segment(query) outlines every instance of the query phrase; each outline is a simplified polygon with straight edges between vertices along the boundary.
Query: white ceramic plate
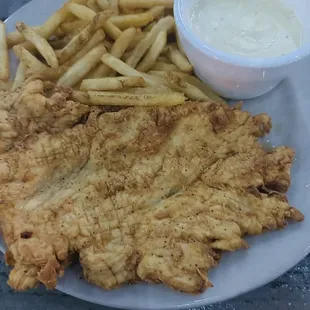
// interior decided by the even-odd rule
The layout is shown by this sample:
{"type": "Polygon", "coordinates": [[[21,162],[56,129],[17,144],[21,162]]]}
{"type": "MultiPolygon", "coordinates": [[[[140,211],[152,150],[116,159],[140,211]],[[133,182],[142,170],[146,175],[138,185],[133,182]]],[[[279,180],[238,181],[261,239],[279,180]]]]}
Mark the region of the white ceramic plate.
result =
{"type": "MultiPolygon", "coordinates": [[[[294,148],[297,152],[296,159],[292,172],[292,184],[289,194],[290,202],[304,213],[306,220],[302,223],[289,225],[286,230],[270,233],[249,239],[250,250],[225,254],[218,268],[210,272],[210,278],[215,287],[203,294],[195,296],[177,293],[162,285],[153,285],[141,284],[130,286],[125,286],[120,289],[109,292],[89,284],[85,281],[80,279],[81,269],[77,266],[67,270],[64,278],[59,281],[58,290],[74,296],[91,302],[113,307],[127,309],[169,309],[198,307],[232,298],[270,282],[291,268],[306,256],[310,251],[310,160],[310,83],[309,79],[310,65],[310,58],[303,62],[292,76],[271,93],[257,99],[246,102],[244,108],[254,113],[267,112],[273,119],[274,129],[268,138],[274,146],[285,144],[294,148]]],[[[54,11],[63,4],[64,0],[35,0],[29,3],[8,19],[7,26],[9,31],[13,31],[15,23],[22,20],[31,25],[37,25],[41,23],[54,11]]],[[[16,68],[16,60],[11,59],[16,68]]],[[[4,251],[4,246],[0,244],[0,249],[4,251]]]]}

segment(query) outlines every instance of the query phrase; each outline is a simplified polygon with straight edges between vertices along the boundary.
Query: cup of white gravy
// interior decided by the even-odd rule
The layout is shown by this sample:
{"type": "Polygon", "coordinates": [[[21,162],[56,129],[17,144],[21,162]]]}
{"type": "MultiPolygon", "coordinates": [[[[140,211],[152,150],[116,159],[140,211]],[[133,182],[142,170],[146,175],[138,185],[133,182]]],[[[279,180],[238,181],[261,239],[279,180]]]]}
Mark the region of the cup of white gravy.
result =
{"type": "Polygon", "coordinates": [[[233,99],[247,99],[259,96],[266,93],[275,87],[284,79],[289,76],[297,62],[310,54],[310,25],[309,21],[310,1],[305,0],[174,0],[174,12],[180,40],[189,59],[192,63],[198,76],[222,96],[233,99]]]}

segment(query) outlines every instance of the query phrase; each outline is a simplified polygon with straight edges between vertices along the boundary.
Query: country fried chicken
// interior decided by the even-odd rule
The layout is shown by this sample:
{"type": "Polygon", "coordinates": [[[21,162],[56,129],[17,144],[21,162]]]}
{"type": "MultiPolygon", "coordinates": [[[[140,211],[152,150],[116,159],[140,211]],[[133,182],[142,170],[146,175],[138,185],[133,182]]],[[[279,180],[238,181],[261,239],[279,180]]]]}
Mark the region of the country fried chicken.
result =
{"type": "MultiPolygon", "coordinates": [[[[63,94],[62,104],[47,108],[50,102],[40,87],[40,101],[45,109],[34,123],[40,124],[41,115],[70,115],[59,127],[51,122],[31,130],[28,123],[19,122],[17,116],[11,127],[17,133],[2,149],[4,153],[0,155],[0,211],[3,234],[7,246],[6,261],[12,268],[8,282],[15,290],[26,290],[34,287],[41,282],[51,289],[55,288],[58,277],[62,276],[72,253],[78,253],[86,280],[105,289],[113,289],[123,284],[144,281],[165,284],[175,289],[190,293],[199,293],[212,286],[207,272],[218,264],[222,251],[232,251],[249,247],[243,237],[250,234],[254,235],[284,227],[288,220],[303,221],[303,215],[289,204],[285,195],[290,185],[290,171],[295,151],[286,147],[280,147],[271,152],[264,150],[258,140],[271,130],[271,119],[265,114],[253,116],[239,108],[212,102],[192,103],[170,108],[130,108],[116,112],[105,112],[97,108],[90,113],[86,106],[71,101],[63,94]]],[[[21,102],[4,110],[9,113],[13,110],[16,116],[24,106],[21,102]]],[[[31,82],[40,85],[41,81],[35,80],[31,82]]],[[[22,92],[29,88],[29,84],[23,87],[22,92]]],[[[31,96],[34,102],[38,96],[31,96]]]]}
{"type": "Polygon", "coordinates": [[[10,149],[16,141],[20,141],[29,135],[47,131],[52,134],[62,132],[65,128],[69,128],[78,123],[84,115],[89,112],[89,107],[79,103],[69,100],[70,94],[70,90],[63,88],[58,88],[48,82],[44,82],[38,79],[31,78],[24,86],[14,91],[8,91],[0,93],[0,153],[4,152],[10,149]]]}

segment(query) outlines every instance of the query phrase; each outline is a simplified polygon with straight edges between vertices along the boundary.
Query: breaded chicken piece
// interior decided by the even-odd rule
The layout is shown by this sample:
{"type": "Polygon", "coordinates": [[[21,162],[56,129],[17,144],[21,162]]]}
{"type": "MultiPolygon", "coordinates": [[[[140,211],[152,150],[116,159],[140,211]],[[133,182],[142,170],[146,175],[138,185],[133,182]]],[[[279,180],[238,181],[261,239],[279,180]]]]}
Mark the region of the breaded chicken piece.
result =
{"type": "Polygon", "coordinates": [[[285,195],[290,183],[290,168],[295,154],[291,149],[282,147],[269,154],[258,143],[258,138],[268,133],[271,127],[271,119],[264,114],[253,117],[248,113],[224,104],[207,102],[203,103],[188,103],[182,106],[167,108],[130,108],[116,112],[104,113],[100,110],[91,111],[86,122],[72,127],[72,123],[58,132],[52,131],[32,132],[16,146],[0,156],[0,215],[4,237],[7,246],[6,261],[12,268],[8,282],[15,290],[28,290],[41,282],[51,289],[56,287],[58,277],[62,276],[72,253],[78,253],[85,277],[90,282],[107,289],[112,289],[126,283],[145,281],[165,284],[175,289],[190,293],[199,293],[212,286],[207,276],[208,270],[218,264],[222,251],[234,251],[248,246],[243,237],[248,234],[259,235],[265,231],[283,228],[288,220],[303,221],[303,215],[288,203],[285,195]]]}
{"type": "Polygon", "coordinates": [[[23,86],[16,90],[4,92],[0,94],[0,153],[7,151],[13,146],[14,142],[21,140],[29,135],[42,132],[55,133],[61,133],[65,128],[70,128],[81,120],[81,118],[89,112],[89,107],[69,100],[70,94],[70,90],[56,88],[53,84],[36,79],[30,78],[23,86]]]}

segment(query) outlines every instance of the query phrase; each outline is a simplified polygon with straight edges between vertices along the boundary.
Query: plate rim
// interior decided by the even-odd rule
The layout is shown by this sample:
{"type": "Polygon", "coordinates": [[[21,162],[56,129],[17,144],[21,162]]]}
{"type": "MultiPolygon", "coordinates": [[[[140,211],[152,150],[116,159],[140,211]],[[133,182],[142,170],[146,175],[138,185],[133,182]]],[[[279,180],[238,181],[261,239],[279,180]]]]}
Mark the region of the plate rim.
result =
{"type": "MultiPolygon", "coordinates": [[[[309,246],[305,249],[289,264],[282,268],[278,268],[277,271],[271,274],[258,284],[250,285],[236,294],[234,293],[222,294],[217,296],[205,297],[199,299],[199,295],[197,295],[197,301],[192,301],[185,304],[185,303],[162,307],[158,306],[152,306],[146,305],[142,306],[138,304],[135,306],[123,304],[118,304],[117,300],[111,303],[109,298],[102,302],[96,301],[86,294],[82,295],[76,292],[66,288],[59,284],[56,287],[57,290],[75,298],[91,303],[113,308],[133,310],[163,310],[161,309],[171,310],[186,309],[194,307],[200,307],[213,305],[222,302],[226,302],[232,299],[240,297],[240,296],[260,288],[270,283],[290,270],[310,254],[310,241],[309,246]]],[[[37,13],[42,6],[42,0],[34,0],[32,0],[23,5],[17,10],[5,19],[4,23],[6,23],[12,20],[24,10],[32,6],[36,3],[41,4],[37,6],[38,8],[37,13]]],[[[4,242],[1,234],[0,233],[0,252],[5,253],[5,249],[2,245],[4,242]]],[[[59,0],[65,4],[66,0],[59,0]]],[[[162,284],[153,284],[157,286],[162,284]]],[[[167,289],[172,290],[168,286],[167,289]]]]}

